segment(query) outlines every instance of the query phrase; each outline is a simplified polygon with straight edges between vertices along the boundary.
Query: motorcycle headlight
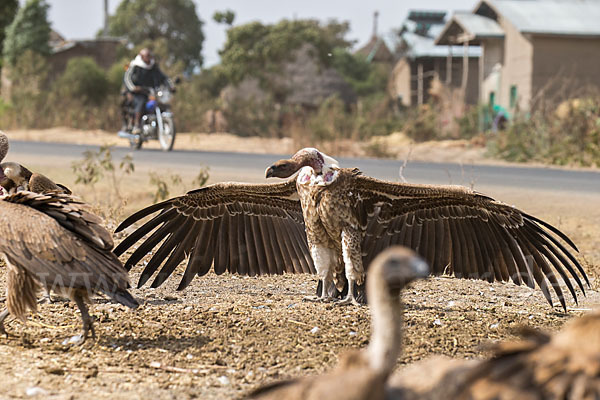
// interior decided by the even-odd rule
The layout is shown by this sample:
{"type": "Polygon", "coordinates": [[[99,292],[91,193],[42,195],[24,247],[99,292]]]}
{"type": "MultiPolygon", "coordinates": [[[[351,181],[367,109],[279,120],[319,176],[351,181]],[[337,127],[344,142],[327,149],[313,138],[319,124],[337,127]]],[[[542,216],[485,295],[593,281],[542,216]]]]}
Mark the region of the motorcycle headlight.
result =
{"type": "Polygon", "coordinates": [[[160,90],[162,91],[158,91],[157,96],[158,100],[162,103],[164,104],[168,104],[170,102],[171,98],[171,93],[167,90],[160,90]]]}

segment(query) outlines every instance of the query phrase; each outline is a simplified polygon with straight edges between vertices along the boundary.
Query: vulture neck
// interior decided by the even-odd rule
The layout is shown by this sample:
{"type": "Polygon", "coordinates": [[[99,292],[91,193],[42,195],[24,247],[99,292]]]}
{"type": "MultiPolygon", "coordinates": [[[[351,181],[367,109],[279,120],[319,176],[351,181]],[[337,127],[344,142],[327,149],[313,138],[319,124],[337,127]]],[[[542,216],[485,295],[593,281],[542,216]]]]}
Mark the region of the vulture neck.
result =
{"type": "Polygon", "coordinates": [[[402,306],[400,300],[400,290],[394,290],[392,294],[381,274],[371,274],[367,282],[368,288],[367,294],[369,306],[371,310],[371,339],[367,351],[369,362],[372,369],[387,376],[391,373],[401,352],[401,340],[402,306]]]}
{"type": "Polygon", "coordinates": [[[315,175],[322,175],[334,169],[339,169],[339,165],[338,161],[314,148],[305,148],[296,153],[291,159],[296,163],[298,169],[308,166],[312,168],[315,175]]]}

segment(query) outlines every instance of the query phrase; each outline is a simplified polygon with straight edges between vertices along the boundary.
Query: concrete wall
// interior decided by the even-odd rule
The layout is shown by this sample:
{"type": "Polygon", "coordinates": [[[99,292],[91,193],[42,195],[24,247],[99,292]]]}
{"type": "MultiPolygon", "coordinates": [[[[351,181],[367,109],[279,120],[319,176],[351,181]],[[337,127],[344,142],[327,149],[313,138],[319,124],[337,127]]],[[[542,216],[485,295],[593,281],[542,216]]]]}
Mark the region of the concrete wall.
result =
{"type": "Polygon", "coordinates": [[[600,38],[575,38],[551,36],[534,36],[532,40],[534,48],[533,53],[533,68],[532,91],[535,99],[539,102],[538,98],[556,104],[570,97],[575,97],[594,90],[600,90],[600,38]]]}
{"type": "Polygon", "coordinates": [[[496,94],[497,103],[506,108],[509,112],[513,112],[516,108],[510,108],[510,94],[511,86],[516,86],[517,90],[517,105],[520,110],[529,110],[532,93],[533,55],[533,45],[531,39],[517,30],[509,21],[501,17],[498,22],[505,32],[504,47],[504,65],[502,69],[502,76],[500,84],[500,93],[496,94]]]}
{"type": "Polygon", "coordinates": [[[480,102],[486,105],[489,101],[491,92],[495,93],[496,103],[501,89],[502,68],[504,63],[504,39],[487,39],[482,44],[482,60],[483,76],[482,89],[480,95],[480,102]]]}
{"type": "Polygon", "coordinates": [[[401,99],[401,104],[405,106],[411,106],[411,68],[407,58],[403,58],[397,62],[393,69],[389,87],[389,92],[392,98],[397,99],[401,99]]]}
{"type": "MultiPolygon", "coordinates": [[[[413,106],[418,104],[418,64],[423,65],[423,102],[427,103],[430,98],[429,90],[434,77],[437,75],[441,82],[445,84],[447,72],[446,63],[446,57],[425,57],[414,60],[410,60],[406,58],[401,59],[394,67],[389,88],[390,95],[394,98],[402,97],[402,105],[407,106],[413,106]]],[[[476,104],[478,99],[478,90],[479,62],[477,58],[469,58],[469,66],[466,93],[466,104],[476,104]]],[[[450,86],[453,88],[460,88],[462,84],[463,57],[452,57],[451,82],[450,86]]]]}
{"type": "Polygon", "coordinates": [[[90,56],[101,68],[106,69],[110,68],[117,60],[117,50],[120,45],[118,41],[105,41],[99,40],[97,41],[84,41],[76,43],[73,47],[55,53],[50,56],[48,60],[51,67],[50,75],[50,79],[60,76],[66,67],[69,60],[76,57],[90,56]]]}

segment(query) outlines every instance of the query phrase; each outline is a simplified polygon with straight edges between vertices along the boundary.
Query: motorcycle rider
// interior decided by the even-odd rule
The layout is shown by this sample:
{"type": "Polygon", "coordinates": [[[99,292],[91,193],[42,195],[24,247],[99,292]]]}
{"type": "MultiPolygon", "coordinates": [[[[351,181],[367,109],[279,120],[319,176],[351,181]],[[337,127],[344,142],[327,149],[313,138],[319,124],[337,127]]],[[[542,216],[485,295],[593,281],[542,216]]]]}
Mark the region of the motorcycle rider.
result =
{"type": "Polygon", "coordinates": [[[124,83],[128,92],[127,96],[132,106],[135,113],[134,125],[132,130],[132,134],[137,134],[141,133],[140,123],[143,112],[148,99],[149,88],[155,88],[161,85],[166,84],[172,92],[174,90],[174,86],[170,79],[161,71],[152,54],[148,48],[143,48],[135,58],[131,62],[124,76],[124,83]]]}

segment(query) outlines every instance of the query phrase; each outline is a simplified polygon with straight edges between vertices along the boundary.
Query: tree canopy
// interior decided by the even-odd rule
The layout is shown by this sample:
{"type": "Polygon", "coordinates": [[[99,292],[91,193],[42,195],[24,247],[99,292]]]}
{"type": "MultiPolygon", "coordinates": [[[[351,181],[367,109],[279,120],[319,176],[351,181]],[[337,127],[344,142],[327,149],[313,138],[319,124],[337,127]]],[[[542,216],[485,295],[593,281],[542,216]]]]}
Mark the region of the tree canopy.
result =
{"type": "Polygon", "coordinates": [[[329,66],[331,62],[331,57],[335,48],[348,48],[352,43],[343,38],[350,28],[347,22],[340,23],[333,20],[323,26],[316,20],[284,20],[274,25],[265,25],[259,22],[254,22],[230,28],[227,32],[227,40],[223,48],[220,52],[222,69],[228,80],[233,83],[238,83],[248,76],[263,78],[269,74],[278,71],[281,63],[290,60],[293,55],[293,51],[299,48],[304,44],[312,44],[316,51],[318,60],[325,66],[329,66]]]}
{"type": "MultiPolygon", "coordinates": [[[[51,29],[47,16],[49,5],[43,0],[27,0],[24,6],[18,10],[12,22],[6,29],[6,36],[3,45],[3,53],[5,61],[11,65],[15,65],[18,58],[28,50],[44,55],[50,54],[49,38],[51,29]]],[[[5,6],[4,2],[0,10],[4,11],[5,6]]]]}
{"type": "MultiPolygon", "coordinates": [[[[6,35],[6,29],[8,25],[12,22],[16,14],[18,7],[18,0],[4,0],[0,5],[0,54],[2,54],[3,47],[3,43],[6,35]]],[[[0,61],[0,67],[2,64],[0,59],[0,61]]]]}
{"type": "Polygon", "coordinates": [[[114,15],[109,18],[109,34],[117,36],[125,36],[132,45],[140,45],[149,39],[153,41],[161,40],[166,41],[168,50],[168,58],[164,61],[167,65],[182,61],[188,71],[201,66],[203,61],[201,53],[204,37],[202,29],[203,22],[199,18],[196,12],[195,3],[191,0],[123,0],[114,15]]]}
{"type": "Polygon", "coordinates": [[[235,19],[235,13],[231,10],[227,10],[225,11],[216,11],[213,15],[213,20],[218,23],[225,24],[231,26],[233,23],[235,19]]]}

